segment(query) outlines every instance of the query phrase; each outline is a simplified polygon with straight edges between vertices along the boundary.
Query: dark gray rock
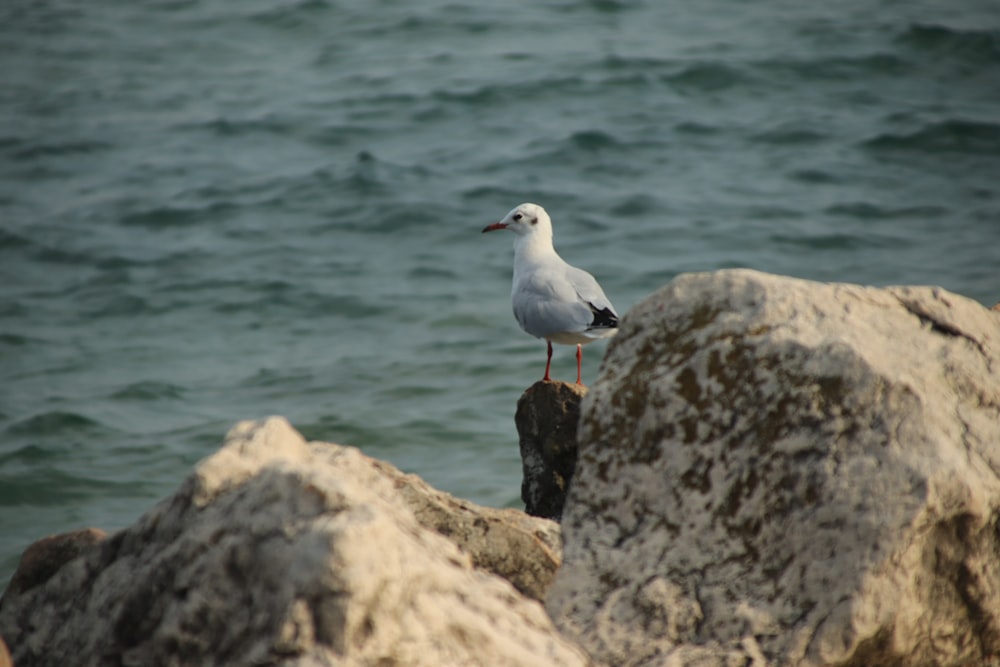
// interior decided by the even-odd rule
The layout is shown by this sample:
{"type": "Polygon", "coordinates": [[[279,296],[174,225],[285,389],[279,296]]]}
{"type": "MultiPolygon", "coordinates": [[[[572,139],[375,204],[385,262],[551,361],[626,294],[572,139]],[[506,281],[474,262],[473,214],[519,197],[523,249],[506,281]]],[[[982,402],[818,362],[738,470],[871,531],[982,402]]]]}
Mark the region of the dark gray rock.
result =
{"type": "Polygon", "coordinates": [[[558,520],[561,516],[565,499],[577,460],[577,426],[579,421],[581,400],[588,390],[585,386],[556,381],[550,382],[539,381],[526,390],[517,403],[515,422],[518,431],[523,471],[521,499],[525,502],[525,511],[530,515],[558,520]]]}

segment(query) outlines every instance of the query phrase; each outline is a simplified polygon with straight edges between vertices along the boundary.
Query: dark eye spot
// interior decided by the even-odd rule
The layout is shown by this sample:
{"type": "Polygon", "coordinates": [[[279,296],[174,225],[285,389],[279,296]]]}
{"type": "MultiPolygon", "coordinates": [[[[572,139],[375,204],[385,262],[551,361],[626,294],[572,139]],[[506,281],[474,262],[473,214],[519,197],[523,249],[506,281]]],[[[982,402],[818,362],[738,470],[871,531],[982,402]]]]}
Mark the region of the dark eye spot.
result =
{"type": "Polygon", "coordinates": [[[522,218],[522,214],[518,213],[513,216],[513,220],[518,221],[520,221],[522,218]]]}
{"type": "Polygon", "coordinates": [[[537,217],[533,217],[530,222],[531,225],[537,225],[538,221],[537,217]]]}

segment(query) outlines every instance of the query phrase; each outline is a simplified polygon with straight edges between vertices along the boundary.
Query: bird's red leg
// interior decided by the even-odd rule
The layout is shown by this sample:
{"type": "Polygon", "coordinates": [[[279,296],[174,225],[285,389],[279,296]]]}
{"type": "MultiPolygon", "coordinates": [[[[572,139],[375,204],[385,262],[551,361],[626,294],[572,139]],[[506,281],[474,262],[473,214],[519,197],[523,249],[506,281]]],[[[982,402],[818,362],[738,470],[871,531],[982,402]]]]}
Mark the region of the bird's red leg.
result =
{"type": "Polygon", "coordinates": [[[547,361],[543,381],[547,382],[551,382],[550,373],[550,368],[552,353],[552,345],[550,341],[547,341],[547,361]]]}
{"type": "Polygon", "coordinates": [[[581,377],[582,355],[582,346],[578,343],[577,348],[576,356],[578,368],[578,374],[576,384],[582,384],[581,377]]]}

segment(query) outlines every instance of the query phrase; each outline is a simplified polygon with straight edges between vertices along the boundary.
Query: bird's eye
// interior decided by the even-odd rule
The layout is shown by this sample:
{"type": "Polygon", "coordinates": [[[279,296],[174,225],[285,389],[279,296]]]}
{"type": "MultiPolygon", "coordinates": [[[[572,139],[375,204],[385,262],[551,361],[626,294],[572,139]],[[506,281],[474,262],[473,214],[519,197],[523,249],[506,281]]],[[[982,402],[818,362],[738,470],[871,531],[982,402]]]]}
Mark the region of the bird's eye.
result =
{"type": "Polygon", "coordinates": [[[518,213],[513,216],[513,220],[518,221],[520,221],[522,218],[522,214],[518,213]]]}

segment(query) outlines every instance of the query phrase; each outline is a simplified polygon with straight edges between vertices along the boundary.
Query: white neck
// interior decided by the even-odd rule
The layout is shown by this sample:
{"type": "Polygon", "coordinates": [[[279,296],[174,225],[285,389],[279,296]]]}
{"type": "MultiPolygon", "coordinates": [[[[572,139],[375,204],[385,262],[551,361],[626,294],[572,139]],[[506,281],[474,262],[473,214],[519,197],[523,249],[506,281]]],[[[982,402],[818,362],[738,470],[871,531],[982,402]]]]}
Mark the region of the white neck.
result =
{"type": "Polygon", "coordinates": [[[553,246],[551,230],[537,230],[533,233],[517,237],[514,242],[515,265],[530,265],[552,256],[558,256],[553,246]]]}

